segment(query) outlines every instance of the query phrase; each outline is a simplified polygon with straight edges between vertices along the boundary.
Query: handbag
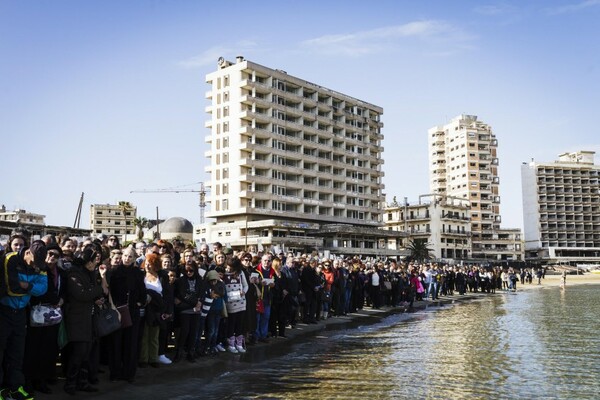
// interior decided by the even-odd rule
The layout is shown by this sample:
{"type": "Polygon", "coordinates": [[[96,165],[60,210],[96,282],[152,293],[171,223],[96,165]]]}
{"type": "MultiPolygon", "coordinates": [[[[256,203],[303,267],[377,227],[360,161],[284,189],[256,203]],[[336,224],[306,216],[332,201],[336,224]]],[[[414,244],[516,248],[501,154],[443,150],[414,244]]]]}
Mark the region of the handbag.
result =
{"type": "Polygon", "coordinates": [[[331,291],[324,291],[322,292],[322,296],[321,298],[322,302],[327,302],[327,303],[331,302],[331,291]]]}
{"type": "Polygon", "coordinates": [[[108,335],[112,333],[121,328],[120,315],[113,303],[112,298],[109,293],[109,305],[104,304],[103,306],[97,307],[95,311],[93,320],[96,333],[97,337],[103,337],[108,335]]]}
{"type": "Polygon", "coordinates": [[[60,308],[42,304],[40,304],[31,306],[30,321],[30,327],[39,327],[52,326],[61,323],[62,319],[62,312],[60,308]]]}
{"type": "Polygon", "coordinates": [[[117,309],[120,315],[121,328],[127,328],[132,326],[132,321],[128,303],[123,305],[117,307],[117,309]]]}
{"type": "Polygon", "coordinates": [[[258,299],[256,303],[256,312],[262,314],[265,312],[264,303],[263,299],[258,299]]]}

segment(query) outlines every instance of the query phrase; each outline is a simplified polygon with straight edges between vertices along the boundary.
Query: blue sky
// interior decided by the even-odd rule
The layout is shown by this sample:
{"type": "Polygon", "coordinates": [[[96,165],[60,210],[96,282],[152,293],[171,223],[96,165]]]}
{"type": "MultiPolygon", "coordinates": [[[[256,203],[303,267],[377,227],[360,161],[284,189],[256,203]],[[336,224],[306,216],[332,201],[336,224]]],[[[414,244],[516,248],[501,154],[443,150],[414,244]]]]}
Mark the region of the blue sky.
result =
{"type": "Polygon", "coordinates": [[[460,113],[473,114],[492,126],[499,142],[501,213],[505,227],[522,227],[520,164],[529,160],[553,161],[560,152],[584,149],[600,152],[597,117],[600,110],[600,0],[565,1],[308,1],[296,2],[268,1],[12,1],[0,0],[0,134],[5,183],[0,193],[0,204],[46,215],[48,224],[72,225],[81,192],[85,192],[82,227],[89,226],[89,205],[129,200],[138,206],[138,215],[153,217],[158,205],[161,217],[182,216],[197,224],[199,217],[198,199],[195,193],[169,194],[130,194],[131,190],[177,187],[197,189],[197,182],[207,181],[205,151],[206,92],[205,75],[215,69],[218,56],[234,61],[236,55],[383,107],[386,199],[409,197],[409,202],[428,192],[427,128],[445,123],[460,113]]]}

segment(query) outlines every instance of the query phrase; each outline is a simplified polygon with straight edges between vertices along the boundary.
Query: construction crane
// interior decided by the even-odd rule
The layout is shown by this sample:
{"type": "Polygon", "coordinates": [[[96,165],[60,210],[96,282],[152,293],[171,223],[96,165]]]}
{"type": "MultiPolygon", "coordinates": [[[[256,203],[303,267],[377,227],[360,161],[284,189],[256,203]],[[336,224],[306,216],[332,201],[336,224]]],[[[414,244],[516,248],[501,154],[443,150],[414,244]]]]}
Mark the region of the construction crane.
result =
{"type": "Polygon", "coordinates": [[[199,193],[200,220],[200,222],[202,225],[205,221],[204,215],[206,204],[206,195],[209,190],[205,187],[203,182],[199,182],[200,186],[200,190],[192,189],[183,189],[175,188],[155,189],[133,190],[129,193],[199,193]]]}

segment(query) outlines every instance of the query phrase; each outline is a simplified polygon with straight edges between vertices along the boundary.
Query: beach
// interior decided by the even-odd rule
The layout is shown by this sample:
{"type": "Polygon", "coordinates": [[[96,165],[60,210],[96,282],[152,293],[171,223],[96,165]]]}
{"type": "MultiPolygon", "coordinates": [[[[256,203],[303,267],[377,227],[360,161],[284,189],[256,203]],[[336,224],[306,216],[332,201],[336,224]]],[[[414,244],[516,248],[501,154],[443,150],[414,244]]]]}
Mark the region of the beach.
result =
{"type": "MultiPolygon", "coordinates": [[[[532,285],[527,283],[524,285],[520,284],[520,281],[517,285],[517,291],[525,289],[526,290],[544,287],[556,287],[560,286],[561,282],[561,274],[546,274],[545,278],[542,280],[541,285],[537,285],[537,278],[534,277],[532,285]]],[[[567,275],[566,283],[566,287],[577,285],[596,284],[600,284],[600,274],[587,273],[580,275],[567,275]]]]}

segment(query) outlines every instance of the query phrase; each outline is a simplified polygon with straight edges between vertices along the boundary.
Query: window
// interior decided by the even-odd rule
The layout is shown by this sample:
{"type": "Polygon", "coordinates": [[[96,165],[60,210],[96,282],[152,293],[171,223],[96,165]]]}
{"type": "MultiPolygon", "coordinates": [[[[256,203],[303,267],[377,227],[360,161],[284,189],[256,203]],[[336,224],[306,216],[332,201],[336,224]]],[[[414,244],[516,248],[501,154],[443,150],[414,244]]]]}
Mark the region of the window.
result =
{"type": "Polygon", "coordinates": [[[229,159],[228,152],[224,152],[226,153],[223,153],[223,163],[228,163],[229,161],[229,159]]]}
{"type": "Polygon", "coordinates": [[[222,186],[222,191],[223,195],[225,195],[229,193],[228,186],[227,182],[226,184],[225,182],[222,186]]]}
{"type": "Polygon", "coordinates": [[[228,210],[228,199],[223,199],[222,202],[222,210],[224,211],[228,210]]]}
{"type": "Polygon", "coordinates": [[[225,75],[223,78],[223,85],[224,87],[228,87],[230,84],[230,79],[229,75],[225,75]]]}
{"type": "Polygon", "coordinates": [[[229,139],[228,137],[224,137],[223,139],[222,146],[224,148],[228,148],[229,146],[229,139]]]}
{"type": "Polygon", "coordinates": [[[223,179],[228,179],[229,177],[229,173],[228,168],[223,168],[223,179]]]}
{"type": "Polygon", "coordinates": [[[230,107],[226,106],[224,107],[223,108],[223,117],[228,117],[229,115],[229,108],[230,107]]]}
{"type": "Polygon", "coordinates": [[[229,124],[228,122],[224,122],[223,125],[223,133],[225,133],[229,132],[229,124]]]}

